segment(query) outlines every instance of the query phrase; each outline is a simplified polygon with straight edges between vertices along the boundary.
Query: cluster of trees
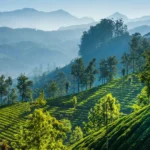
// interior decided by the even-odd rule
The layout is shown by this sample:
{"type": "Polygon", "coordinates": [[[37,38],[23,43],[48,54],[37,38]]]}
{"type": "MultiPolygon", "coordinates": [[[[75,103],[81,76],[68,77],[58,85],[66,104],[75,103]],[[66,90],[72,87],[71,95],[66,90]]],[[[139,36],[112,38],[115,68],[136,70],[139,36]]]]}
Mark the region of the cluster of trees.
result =
{"type": "Polygon", "coordinates": [[[80,51],[79,49],[79,54],[82,56],[85,61],[86,62],[87,62],[93,58],[94,56],[95,58],[101,60],[99,59],[105,58],[112,55],[117,55],[115,56],[120,57],[122,53],[122,51],[128,49],[128,44],[130,40],[130,36],[127,30],[127,26],[125,25],[121,19],[116,21],[108,19],[103,19],[95,26],[91,26],[91,28],[87,31],[84,32],[81,39],[81,44],[79,45],[80,51]]]}
{"type": "MultiPolygon", "coordinates": [[[[71,82],[69,80],[67,75],[66,77],[66,74],[62,72],[58,72],[53,79],[49,80],[45,85],[43,88],[46,94],[46,97],[53,97],[53,98],[57,96],[63,96],[69,94],[69,87],[71,86],[71,82]]],[[[35,94],[34,92],[34,97],[38,97],[37,96],[39,92],[40,91],[36,89],[34,90],[35,94]]]]}
{"type": "Polygon", "coordinates": [[[122,73],[128,75],[130,72],[135,73],[133,72],[138,72],[142,71],[143,64],[145,63],[145,59],[143,54],[145,50],[150,50],[150,44],[149,40],[141,36],[141,34],[137,33],[136,33],[132,35],[132,38],[130,44],[130,50],[127,54],[126,51],[121,58],[121,62],[123,65],[122,73]]]}
{"type": "Polygon", "coordinates": [[[86,89],[91,88],[92,88],[93,84],[96,79],[96,76],[99,72],[99,77],[103,84],[113,79],[117,72],[117,66],[118,62],[115,56],[111,56],[106,59],[102,59],[99,64],[99,68],[98,70],[96,64],[96,60],[95,58],[91,60],[87,66],[86,68],[82,58],[77,58],[72,66],[71,71],[71,73],[74,77],[76,81],[77,85],[78,92],[82,91],[80,90],[84,88],[86,89]]]}
{"type": "Polygon", "coordinates": [[[12,87],[13,82],[11,77],[9,77],[6,79],[4,75],[1,75],[0,78],[0,104],[7,103],[11,104],[12,103],[16,102],[17,101],[17,97],[15,89],[12,87]]]}
{"type": "MultiPolygon", "coordinates": [[[[54,117],[51,116],[49,112],[45,111],[41,108],[37,108],[39,109],[35,109],[33,113],[27,116],[27,119],[23,126],[20,126],[20,130],[17,135],[16,133],[15,135],[15,139],[11,144],[14,149],[30,149],[45,150],[49,149],[54,150],[58,149],[59,150],[66,150],[68,149],[64,142],[68,142],[72,144],[78,141],[83,138],[83,134],[82,129],[78,126],[75,127],[73,131],[71,123],[70,121],[66,119],[58,120],[54,117]]],[[[46,101],[44,96],[44,92],[43,91],[39,94],[41,95],[36,99],[34,103],[39,105],[40,106],[45,105],[46,101]]]]}
{"type": "Polygon", "coordinates": [[[89,52],[91,54],[95,49],[99,49],[99,47],[101,47],[103,43],[107,42],[111,39],[125,35],[128,35],[127,28],[127,27],[123,22],[121,19],[116,21],[109,19],[102,19],[100,23],[95,26],[91,26],[90,30],[84,32],[81,39],[80,49],[79,54],[82,56],[88,55],[89,52]]]}
{"type": "Polygon", "coordinates": [[[0,102],[1,106],[3,104],[9,104],[16,103],[18,100],[18,96],[20,97],[22,98],[20,98],[22,102],[27,101],[32,101],[32,90],[31,88],[33,84],[34,83],[30,80],[23,74],[21,74],[17,79],[17,84],[18,85],[14,86],[13,81],[11,77],[9,77],[6,79],[4,75],[0,76],[0,102]]]}

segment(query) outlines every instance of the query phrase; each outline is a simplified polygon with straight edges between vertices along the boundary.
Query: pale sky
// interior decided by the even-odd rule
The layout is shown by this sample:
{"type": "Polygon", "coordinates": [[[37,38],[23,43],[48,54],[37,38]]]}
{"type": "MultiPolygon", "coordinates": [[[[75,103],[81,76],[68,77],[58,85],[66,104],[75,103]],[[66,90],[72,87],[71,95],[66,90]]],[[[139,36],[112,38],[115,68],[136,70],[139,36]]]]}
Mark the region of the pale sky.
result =
{"type": "Polygon", "coordinates": [[[86,16],[94,18],[96,20],[100,20],[98,19],[104,18],[116,12],[119,12],[129,17],[129,18],[133,18],[150,15],[150,8],[149,10],[150,4],[150,0],[0,0],[0,11],[8,11],[17,9],[28,8],[32,8],[43,11],[52,11],[60,9],[67,11],[73,15],[78,17],[82,17],[86,16]]]}

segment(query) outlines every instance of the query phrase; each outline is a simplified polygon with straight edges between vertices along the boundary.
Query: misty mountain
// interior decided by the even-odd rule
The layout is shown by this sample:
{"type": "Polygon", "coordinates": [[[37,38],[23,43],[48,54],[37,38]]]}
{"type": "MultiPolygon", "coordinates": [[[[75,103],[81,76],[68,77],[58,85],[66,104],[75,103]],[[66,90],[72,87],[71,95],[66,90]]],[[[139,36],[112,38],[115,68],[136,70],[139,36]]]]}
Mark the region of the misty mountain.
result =
{"type": "Polygon", "coordinates": [[[126,22],[130,19],[128,17],[118,12],[115,13],[107,17],[107,19],[111,19],[116,20],[121,19],[125,22],[126,22]]]}
{"type": "Polygon", "coordinates": [[[78,56],[78,54],[80,39],[84,30],[82,29],[69,30],[61,31],[46,31],[31,29],[13,29],[5,27],[0,27],[0,73],[4,73],[7,74],[7,72],[12,73],[7,75],[9,75],[15,76],[19,74],[17,73],[24,72],[29,73],[36,66],[40,66],[38,65],[43,64],[43,67],[47,67],[47,65],[53,66],[54,63],[56,68],[56,66],[62,66],[67,64],[73,59],[78,56]]]}
{"type": "Polygon", "coordinates": [[[135,32],[142,34],[140,35],[144,35],[150,32],[150,26],[146,25],[142,25],[144,26],[141,26],[134,28],[130,30],[129,31],[130,35],[131,34],[137,33],[135,32]]]}
{"type": "Polygon", "coordinates": [[[65,27],[61,27],[57,30],[73,30],[80,29],[84,31],[86,31],[90,29],[90,26],[94,26],[98,23],[96,22],[94,22],[89,24],[75,25],[65,27]]]}
{"type": "Polygon", "coordinates": [[[145,30],[145,32],[142,33],[142,31],[141,31],[142,35],[143,33],[144,35],[147,29],[147,26],[150,26],[150,16],[143,16],[139,18],[135,18],[131,19],[124,15],[118,12],[115,13],[107,17],[108,19],[112,19],[116,20],[118,19],[122,19],[128,27],[129,30],[139,27],[138,28],[140,31],[142,27],[141,26],[143,26],[143,29],[145,26],[145,29],[142,30],[145,30]],[[139,28],[140,27],[140,30],[139,28]]]}
{"type": "Polygon", "coordinates": [[[84,29],[67,30],[63,31],[46,31],[31,29],[13,29],[5,27],[1,27],[0,30],[0,44],[18,43],[19,42],[26,41],[30,41],[43,44],[44,45],[47,47],[57,51],[59,51],[67,55],[71,58],[69,59],[76,57],[78,53],[78,44],[80,43],[80,39],[84,30],[84,29]]]}
{"type": "Polygon", "coordinates": [[[55,30],[63,26],[77,25],[82,24],[86,24],[94,22],[95,21],[91,18],[86,17],[80,18],[78,18],[61,9],[56,11],[48,12],[44,12],[40,11],[30,8],[26,8],[22,9],[13,11],[5,12],[0,12],[0,26],[2,27],[4,26],[12,28],[31,28],[43,30],[55,30]]]}
{"type": "MultiPolygon", "coordinates": [[[[131,20],[131,21],[127,23],[129,29],[131,29],[141,26],[150,26],[150,17],[149,20],[141,20],[137,21],[131,20]]],[[[148,18],[147,17],[147,19],[148,19],[148,18]]]]}
{"type": "Polygon", "coordinates": [[[43,69],[47,67],[48,65],[48,63],[51,67],[51,68],[57,65],[58,66],[63,66],[71,61],[70,60],[64,53],[56,51],[50,48],[49,49],[43,45],[41,44],[28,41],[24,42],[22,42],[10,44],[4,44],[0,45],[0,74],[4,74],[14,76],[18,75],[20,73],[28,73],[36,67],[39,67],[41,64],[43,67],[43,69]]]}

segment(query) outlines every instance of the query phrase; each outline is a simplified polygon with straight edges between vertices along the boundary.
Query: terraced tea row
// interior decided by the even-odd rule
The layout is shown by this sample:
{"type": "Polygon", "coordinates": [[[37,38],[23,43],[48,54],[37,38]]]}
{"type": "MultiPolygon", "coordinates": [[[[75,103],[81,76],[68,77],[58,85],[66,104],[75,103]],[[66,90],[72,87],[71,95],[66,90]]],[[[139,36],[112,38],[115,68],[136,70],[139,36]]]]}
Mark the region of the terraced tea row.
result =
{"type": "MultiPolygon", "coordinates": [[[[130,113],[131,110],[129,106],[130,105],[134,103],[136,97],[140,92],[143,87],[138,78],[134,75],[133,77],[132,75],[133,80],[130,84],[128,78],[124,77],[124,78],[114,80],[108,83],[91,89],[74,95],[70,95],[53,99],[48,99],[47,101],[47,105],[43,108],[46,110],[50,112],[52,116],[54,116],[58,119],[66,118],[67,119],[71,120],[72,124],[73,127],[77,125],[78,125],[82,126],[82,122],[87,120],[87,116],[90,109],[90,108],[95,107],[94,106],[97,101],[108,93],[112,93],[112,95],[116,97],[121,104],[121,110],[126,113],[130,113]],[[73,96],[76,96],[78,102],[76,108],[77,109],[73,109],[73,104],[72,100],[73,96]]],[[[19,126],[24,123],[24,122],[26,118],[25,117],[30,113],[37,107],[28,103],[20,103],[2,108],[0,108],[0,139],[5,139],[10,141],[13,140],[14,136],[13,135],[19,130],[19,126]]]]}

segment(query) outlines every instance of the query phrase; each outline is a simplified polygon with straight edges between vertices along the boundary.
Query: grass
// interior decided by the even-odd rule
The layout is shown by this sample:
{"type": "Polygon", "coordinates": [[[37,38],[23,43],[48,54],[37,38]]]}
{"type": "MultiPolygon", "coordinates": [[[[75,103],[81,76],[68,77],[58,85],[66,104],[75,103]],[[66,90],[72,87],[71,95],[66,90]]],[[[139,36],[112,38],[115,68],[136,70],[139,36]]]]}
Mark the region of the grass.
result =
{"type": "MultiPolygon", "coordinates": [[[[95,107],[94,106],[97,101],[108,93],[112,93],[113,96],[117,98],[117,99],[121,104],[121,110],[122,112],[127,114],[131,113],[131,109],[130,106],[135,103],[136,96],[140,93],[143,87],[136,75],[132,75],[133,80],[131,84],[129,81],[127,77],[126,77],[119,79],[114,80],[106,84],[102,85],[99,86],[86,91],[75,94],[76,98],[77,96],[78,103],[75,110],[73,107],[72,99],[74,95],[70,95],[47,100],[47,104],[44,108],[45,110],[50,112],[50,114],[58,119],[66,118],[67,119],[71,120],[73,128],[78,125],[81,126],[83,121],[87,121],[87,116],[90,109],[90,108],[95,107]]],[[[12,105],[6,107],[0,108],[0,139],[4,139],[9,141],[13,141],[14,137],[14,134],[18,132],[19,128],[20,125],[24,125],[23,124],[26,119],[26,116],[34,111],[37,107],[28,103],[20,103],[12,105]]]]}

